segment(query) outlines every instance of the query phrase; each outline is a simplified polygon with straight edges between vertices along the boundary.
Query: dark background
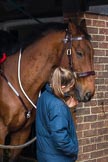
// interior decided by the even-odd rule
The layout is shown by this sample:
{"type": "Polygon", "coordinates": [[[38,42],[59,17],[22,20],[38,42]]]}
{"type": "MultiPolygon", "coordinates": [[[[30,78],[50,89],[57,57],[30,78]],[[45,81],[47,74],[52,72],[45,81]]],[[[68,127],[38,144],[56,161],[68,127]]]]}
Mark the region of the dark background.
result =
{"type": "MultiPolygon", "coordinates": [[[[103,5],[107,6],[108,4],[108,0],[0,0],[0,22],[3,22],[8,20],[12,20],[28,18],[46,17],[62,16],[64,12],[68,12],[85,11],[89,11],[90,6],[99,6],[103,5]]],[[[101,13],[101,11],[98,12],[101,13]]]]}

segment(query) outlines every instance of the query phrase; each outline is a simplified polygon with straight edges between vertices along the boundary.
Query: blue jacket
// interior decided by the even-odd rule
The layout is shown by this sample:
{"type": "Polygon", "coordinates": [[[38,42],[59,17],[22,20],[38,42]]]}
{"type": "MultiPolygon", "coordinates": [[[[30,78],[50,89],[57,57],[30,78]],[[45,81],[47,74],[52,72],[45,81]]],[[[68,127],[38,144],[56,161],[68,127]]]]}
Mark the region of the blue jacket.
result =
{"type": "Polygon", "coordinates": [[[55,96],[52,92],[52,90],[48,84],[46,86],[46,90],[44,91],[40,97],[37,102],[36,124],[37,144],[37,158],[38,162],[72,162],[76,161],[78,153],[78,144],[75,127],[74,124],[71,114],[71,113],[67,105],[61,100],[55,96]]]}

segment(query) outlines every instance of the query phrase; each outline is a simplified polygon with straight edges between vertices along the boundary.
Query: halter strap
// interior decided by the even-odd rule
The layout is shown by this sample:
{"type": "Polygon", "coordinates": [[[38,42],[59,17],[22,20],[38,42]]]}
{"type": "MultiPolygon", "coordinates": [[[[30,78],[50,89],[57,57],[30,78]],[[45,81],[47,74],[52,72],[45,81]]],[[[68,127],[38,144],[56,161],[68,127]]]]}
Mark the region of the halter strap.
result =
{"type": "Polygon", "coordinates": [[[68,38],[70,37],[65,37],[63,40],[63,41],[65,44],[70,41],[72,42],[73,41],[79,41],[84,39],[84,38],[83,34],[82,36],[74,37],[72,37],[68,38]]]}
{"type": "Polygon", "coordinates": [[[74,72],[76,77],[79,78],[86,77],[91,75],[95,75],[95,71],[80,72],[75,72],[73,67],[72,56],[72,41],[79,41],[84,39],[85,38],[84,35],[83,35],[76,37],[72,37],[71,32],[68,30],[66,30],[66,34],[64,39],[63,40],[64,44],[67,44],[67,54],[69,62],[69,66],[70,70],[74,72]]]}
{"type": "Polygon", "coordinates": [[[76,73],[76,75],[78,78],[85,77],[92,75],[95,75],[95,71],[86,71],[88,72],[76,73]]]}

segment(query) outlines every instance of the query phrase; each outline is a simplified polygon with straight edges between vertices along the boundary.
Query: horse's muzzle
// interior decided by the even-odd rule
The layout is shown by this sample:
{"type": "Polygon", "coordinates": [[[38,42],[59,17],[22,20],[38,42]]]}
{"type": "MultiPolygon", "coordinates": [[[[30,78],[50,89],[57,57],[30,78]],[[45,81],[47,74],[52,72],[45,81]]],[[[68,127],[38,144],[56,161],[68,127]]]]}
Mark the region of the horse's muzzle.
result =
{"type": "Polygon", "coordinates": [[[79,90],[75,88],[74,93],[75,98],[79,101],[77,102],[87,102],[91,100],[93,96],[93,93],[91,92],[87,92],[83,95],[81,97],[80,91],[79,90]]]}

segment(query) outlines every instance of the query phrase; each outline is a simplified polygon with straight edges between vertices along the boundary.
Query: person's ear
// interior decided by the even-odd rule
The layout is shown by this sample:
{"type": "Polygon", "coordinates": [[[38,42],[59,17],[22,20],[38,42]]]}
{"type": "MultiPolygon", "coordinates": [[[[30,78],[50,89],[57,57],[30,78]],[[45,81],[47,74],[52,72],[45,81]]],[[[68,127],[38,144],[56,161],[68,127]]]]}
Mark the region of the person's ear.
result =
{"type": "Polygon", "coordinates": [[[70,88],[74,87],[75,83],[72,83],[70,86],[70,88]]]}

